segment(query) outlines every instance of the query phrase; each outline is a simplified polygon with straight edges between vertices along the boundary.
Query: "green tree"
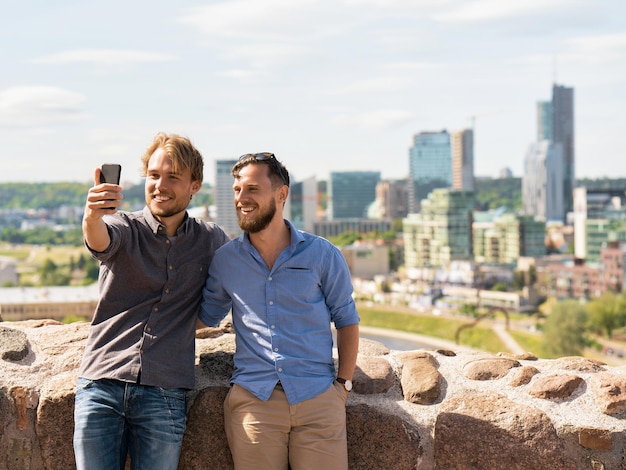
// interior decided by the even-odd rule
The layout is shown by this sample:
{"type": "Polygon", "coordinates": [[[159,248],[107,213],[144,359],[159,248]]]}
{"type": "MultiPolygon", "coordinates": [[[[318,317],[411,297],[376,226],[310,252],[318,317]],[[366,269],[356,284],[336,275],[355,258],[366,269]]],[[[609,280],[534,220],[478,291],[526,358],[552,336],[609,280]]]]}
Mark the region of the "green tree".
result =
{"type": "Polygon", "coordinates": [[[38,267],[39,281],[40,285],[45,286],[50,286],[55,285],[56,274],[58,266],[53,260],[48,258],[38,267]]]}
{"type": "Polygon", "coordinates": [[[507,292],[508,290],[508,284],[504,282],[497,282],[492,286],[491,290],[496,291],[503,292],[507,292]]]}
{"type": "Polygon", "coordinates": [[[571,356],[580,355],[586,343],[585,333],[586,329],[587,317],[585,308],[577,300],[565,300],[554,305],[544,324],[543,347],[545,352],[551,357],[571,356]]]}
{"type": "Polygon", "coordinates": [[[618,296],[611,292],[607,292],[600,297],[588,303],[586,308],[590,327],[594,332],[604,334],[610,340],[614,330],[622,327],[626,325],[626,297],[622,296],[618,296]]]}
{"type": "Polygon", "coordinates": [[[348,246],[356,241],[361,239],[361,235],[357,232],[351,232],[347,231],[335,236],[328,239],[336,246],[340,247],[344,246],[348,246]]]}
{"type": "Polygon", "coordinates": [[[88,258],[85,263],[85,283],[90,284],[93,282],[98,280],[99,274],[99,262],[92,258],[88,258]]]}

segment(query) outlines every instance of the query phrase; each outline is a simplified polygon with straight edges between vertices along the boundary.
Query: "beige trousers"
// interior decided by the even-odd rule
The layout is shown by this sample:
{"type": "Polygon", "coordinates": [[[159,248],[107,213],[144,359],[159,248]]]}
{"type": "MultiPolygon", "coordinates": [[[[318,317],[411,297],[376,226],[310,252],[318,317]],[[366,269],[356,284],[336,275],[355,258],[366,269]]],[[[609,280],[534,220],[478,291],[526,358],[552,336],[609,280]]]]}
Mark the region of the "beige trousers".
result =
{"type": "Polygon", "coordinates": [[[224,405],[226,433],[236,470],[342,470],[348,470],[345,402],[348,394],[342,385],[334,382],[329,389],[313,398],[290,406],[280,385],[274,390],[268,401],[261,401],[241,386],[233,385],[226,398],[224,405]]]}

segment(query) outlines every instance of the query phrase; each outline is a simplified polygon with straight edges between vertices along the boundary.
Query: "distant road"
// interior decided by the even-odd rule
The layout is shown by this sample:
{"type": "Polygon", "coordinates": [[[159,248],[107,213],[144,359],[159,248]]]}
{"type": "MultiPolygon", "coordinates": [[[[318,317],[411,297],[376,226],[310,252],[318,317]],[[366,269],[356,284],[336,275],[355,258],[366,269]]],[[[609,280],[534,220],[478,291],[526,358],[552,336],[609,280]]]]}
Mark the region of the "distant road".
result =
{"type": "Polygon", "coordinates": [[[416,349],[440,349],[463,350],[473,350],[467,346],[459,345],[450,341],[418,334],[404,332],[381,328],[369,327],[360,325],[360,337],[380,342],[386,345],[389,349],[402,351],[416,349]]]}

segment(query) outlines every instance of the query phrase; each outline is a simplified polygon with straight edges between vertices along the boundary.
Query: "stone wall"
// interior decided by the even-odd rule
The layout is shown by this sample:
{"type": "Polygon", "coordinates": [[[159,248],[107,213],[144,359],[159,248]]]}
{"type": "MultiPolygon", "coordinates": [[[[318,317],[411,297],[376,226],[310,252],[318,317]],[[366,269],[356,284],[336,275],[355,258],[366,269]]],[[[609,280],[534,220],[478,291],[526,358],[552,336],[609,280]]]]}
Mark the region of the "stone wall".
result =
{"type": "MultiPolygon", "coordinates": [[[[347,418],[350,469],[442,469],[480,469],[499,470],[565,469],[626,470],[626,367],[612,367],[579,357],[540,360],[529,354],[518,356],[488,354],[465,350],[419,350],[407,352],[390,351],[382,344],[362,339],[353,390],[347,402],[347,418]]],[[[72,445],[74,388],[77,368],[89,327],[87,323],[64,325],[51,321],[31,321],[15,323],[0,323],[0,469],[74,469],[72,445]]],[[[231,469],[232,463],[223,429],[222,407],[233,365],[234,336],[226,324],[224,328],[200,330],[197,340],[197,388],[191,395],[180,469],[231,469]]]]}

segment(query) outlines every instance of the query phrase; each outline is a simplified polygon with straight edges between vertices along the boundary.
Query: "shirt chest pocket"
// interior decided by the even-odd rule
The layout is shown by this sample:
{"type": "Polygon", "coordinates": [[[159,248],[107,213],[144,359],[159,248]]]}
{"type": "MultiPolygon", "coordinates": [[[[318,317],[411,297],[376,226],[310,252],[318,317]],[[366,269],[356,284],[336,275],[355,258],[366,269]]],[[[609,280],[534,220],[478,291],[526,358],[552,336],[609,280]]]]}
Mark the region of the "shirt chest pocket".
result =
{"type": "Polygon", "coordinates": [[[317,302],[323,299],[319,277],[316,271],[306,268],[289,267],[285,269],[284,275],[280,277],[279,281],[281,290],[284,289],[284,294],[291,297],[295,300],[301,301],[309,303],[317,302]]]}
{"type": "Polygon", "coordinates": [[[182,286],[189,291],[190,295],[194,292],[199,291],[204,287],[206,281],[208,270],[207,266],[203,264],[194,262],[189,262],[183,264],[178,267],[168,267],[168,270],[172,270],[178,284],[182,286]]]}

